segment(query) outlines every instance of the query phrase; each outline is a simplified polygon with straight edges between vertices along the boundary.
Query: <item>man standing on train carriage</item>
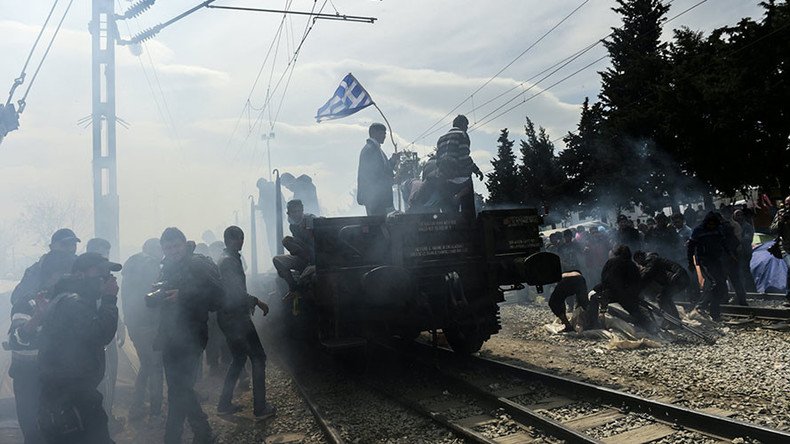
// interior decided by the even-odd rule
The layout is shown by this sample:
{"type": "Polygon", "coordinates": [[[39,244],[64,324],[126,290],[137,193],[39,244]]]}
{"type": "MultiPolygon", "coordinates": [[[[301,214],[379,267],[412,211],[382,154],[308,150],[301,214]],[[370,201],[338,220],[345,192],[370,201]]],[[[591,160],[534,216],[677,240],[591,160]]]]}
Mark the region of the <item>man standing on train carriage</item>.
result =
{"type": "Polygon", "coordinates": [[[394,170],[399,158],[399,153],[394,153],[388,159],[381,147],[386,139],[387,128],[382,123],[373,123],[369,128],[369,137],[360,154],[359,160],[357,186],[357,202],[361,205],[365,206],[367,215],[385,215],[394,209],[393,198],[394,170]]]}
{"type": "Polygon", "coordinates": [[[463,115],[459,115],[453,119],[453,127],[438,139],[436,149],[436,157],[440,175],[445,182],[447,189],[447,197],[453,201],[468,220],[474,219],[476,213],[475,209],[474,194],[471,175],[475,174],[479,180],[483,180],[483,174],[470,156],[470,140],[467,132],[469,120],[463,115]]]}

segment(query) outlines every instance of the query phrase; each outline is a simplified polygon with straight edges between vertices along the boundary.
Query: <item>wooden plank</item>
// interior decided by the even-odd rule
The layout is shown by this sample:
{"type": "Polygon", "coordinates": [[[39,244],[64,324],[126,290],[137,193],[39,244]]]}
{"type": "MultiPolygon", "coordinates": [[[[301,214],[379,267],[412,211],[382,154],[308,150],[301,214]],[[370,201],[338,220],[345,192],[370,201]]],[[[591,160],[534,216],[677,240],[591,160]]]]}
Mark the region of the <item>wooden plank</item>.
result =
{"type": "Polygon", "coordinates": [[[567,398],[561,397],[550,397],[539,401],[533,404],[526,406],[527,409],[532,410],[550,410],[559,407],[574,403],[575,401],[567,398]]]}
{"type": "Polygon", "coordinates": [[[531,436],[525,432],[518,432],[513,434],[501,437],[496,438],[493,440],[499,444],[528,444],[533,443],[538,441],[537,439],[531,436]]]}
{"type": "Polygon", "coordinates": [[[496,419],[489,415],[484,414],[480,415],[477,415],[453,421],[456,424],[462,427],[467,428],[472,428],[478,426],[487,424],[496,421],[496,419]]]}
{"type": "Polygon", "coordinates": [[[615,435],[605,438],[601,441],[604,443],[625,443],[640,444],[647,443],[661,439],[673,434],[677,431],[671,427],[664,424],[657,423],[634,429],[615,435]]]}
{"type": "Polygon", "coordinates": [[[582,431],[603,425],[623,417],[626,415],[616,410],[609,409],[603,411],[588,415],[579,416],[563,423],[563,425],[567,426],[576,430],[582,431]]]}

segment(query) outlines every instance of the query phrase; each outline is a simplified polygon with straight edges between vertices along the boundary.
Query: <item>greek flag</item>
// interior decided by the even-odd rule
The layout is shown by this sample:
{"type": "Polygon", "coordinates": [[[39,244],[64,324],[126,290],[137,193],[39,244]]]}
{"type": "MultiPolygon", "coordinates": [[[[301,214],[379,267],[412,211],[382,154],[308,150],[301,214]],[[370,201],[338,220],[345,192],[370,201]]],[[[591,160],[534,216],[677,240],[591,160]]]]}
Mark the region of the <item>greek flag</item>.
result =
{"type": "Polygon", "coordinates": [[[318,109],[316,117],[317,122],[346,117],[371,105],[374,103],[372,99],[368,93],[350,72],[341,82],[334,94],[325,105],[318,109]]]}

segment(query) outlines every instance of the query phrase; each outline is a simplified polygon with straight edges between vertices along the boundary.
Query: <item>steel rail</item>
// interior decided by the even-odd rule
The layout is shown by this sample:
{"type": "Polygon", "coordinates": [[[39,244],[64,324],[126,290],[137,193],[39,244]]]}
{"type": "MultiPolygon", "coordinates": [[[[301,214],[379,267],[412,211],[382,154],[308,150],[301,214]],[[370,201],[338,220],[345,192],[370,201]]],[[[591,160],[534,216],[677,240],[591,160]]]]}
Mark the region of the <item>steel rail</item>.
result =
{"type": "Polygon", "coordinates": [[[494,440],[486,437],[479,433],[455,423],[440,413],[434,412],[427,408],[416,402],[395,394],[388,390],[376,385],[366,383],[365,385],[374,391],[410,410],[415,412],[424,417],[435,422],[448,429],[458,436],[476,443],[483,444],[499,444],[494,440]]]}
{"type": "Polygon", "coordinates": [[[657,419],[682,426],[688,429],[730,439],[745,437],[757,439],[764,443],[790,443],[790,432],[768,428],[763,426],[712,414],[642,397],[605,387],[595,385],[577,380],[479,356],[464,357],[442,347],[432,347],[426,344],[416,343],[424,352],[437,353],[445,358],[461,360],[487,368],[503,371],[523,379],[536,380],[552,386],[563,392],[568,392],[591,399],[599,398],[612,405],[625,405],[631,410],[650,414],[657,419]]]}
{"type": "MultiPolygon", "coordinates": [[[[602,442],[595,439],[546,416],[540,414],[528,408],[505,397],[499,396],[475,385],[459,377],[435,367],[432,363],[412,354],[397,345],[378,342],[372,344],[388,351],[393,351],[414,360],[419,364],[438,373],[444,381],[448,381],[460,391],[470,393],[492,407],[499,408],[506,412],[516,421],[526,426],[534,427],[554,437],[562,439],[567,442],[591,444],[598,444],[602,442]]],[[[456,431],[459,426],[436,413],[428,410],[416,403],[411,402],[406,400],[407,406],[422,413],[439,422],[446,427],[456,431]]],[[[465,438],[476,440],[476,435],[468,436],[465,428],[461,428],[460,432],[465,438]]]]}
{"type": "MultiPolygon", "coordinates": [[[[736,316],[753,317],[758,319],[780,321],[790,321],[790,309],[786,308],[753,306],[754,305],[746,306],[725,304],[720,306],[721,314],[725,315],[736,316]]],[[[693,307],[693,303],[681,302],[679,304],[685,308],[689,308],[693,307]]]]}
{"type": "Polygon", "coordinates": [[[288,374],[290,374],[299,394],[304,401],[322,432],[325,437],[330,444],[346,444],[345,440],[335,426],[322,413],[318,405],[305,388],[290,363],[281,355],[275,355],[282,366],[288,374]]]}

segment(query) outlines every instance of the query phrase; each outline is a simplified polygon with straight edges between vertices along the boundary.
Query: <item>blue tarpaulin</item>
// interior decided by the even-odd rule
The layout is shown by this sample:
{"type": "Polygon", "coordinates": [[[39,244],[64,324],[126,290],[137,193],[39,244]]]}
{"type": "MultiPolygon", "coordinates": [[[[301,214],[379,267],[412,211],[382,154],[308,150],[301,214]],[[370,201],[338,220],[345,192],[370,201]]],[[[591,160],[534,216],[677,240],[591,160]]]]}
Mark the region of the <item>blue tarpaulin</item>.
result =
{"type": "Polygon", "coordinates": [[[774,242],[770,241],[759,245],[753,249],[753,255],[750,263],[750,267],[758,292],[763,293],[786,293],[788,267],[784,260],[775,258],[771,253],[767,251],[774,242]]]}

